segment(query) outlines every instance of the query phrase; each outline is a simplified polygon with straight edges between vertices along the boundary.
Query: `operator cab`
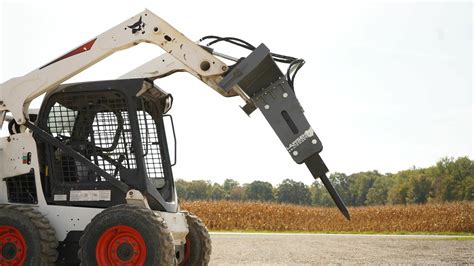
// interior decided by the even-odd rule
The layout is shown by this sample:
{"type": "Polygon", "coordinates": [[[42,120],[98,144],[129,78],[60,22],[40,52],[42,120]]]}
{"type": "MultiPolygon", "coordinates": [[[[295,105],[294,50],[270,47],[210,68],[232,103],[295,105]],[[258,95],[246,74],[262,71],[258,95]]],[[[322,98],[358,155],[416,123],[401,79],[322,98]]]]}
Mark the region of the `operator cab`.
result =
{"type": "Polygon", "coordinates": [[[145,78],[68,84],[62,85],[45,97],[36,122],[39,127],[72,150],[62,149],[37,137],[43,188],[48,204],[99,207],[108,207],[125,202],[125,192],[119,189],[96,171],[89,163],[75,159],[74,152],[80,154],[93,164],[98,166],[115,179],[125,184],[131,189],[139,190],[146,197],[151,208],[157,210],[165,210],[164,205],[176,202],[176,196],[164,126],[163,116],[171,107],[173,98],[145,78]]]}

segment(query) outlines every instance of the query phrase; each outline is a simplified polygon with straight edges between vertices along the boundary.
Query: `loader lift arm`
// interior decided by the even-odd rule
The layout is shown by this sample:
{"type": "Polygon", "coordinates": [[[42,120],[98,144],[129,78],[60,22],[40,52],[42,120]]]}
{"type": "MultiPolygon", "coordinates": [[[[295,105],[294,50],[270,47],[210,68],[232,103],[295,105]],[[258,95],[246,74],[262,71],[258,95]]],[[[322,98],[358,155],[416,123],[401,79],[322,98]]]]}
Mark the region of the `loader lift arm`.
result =
{"type": "Polygon", "coordinates": [[[44,93],[52,91],[61,83],[103,59],[118,51],[126,49],[143,42],[157,45],[167,52],[159,57],[128,73],[123,78],[139,77],[153,80],[181,71],[187,72],[199,79],[225,97],[240,96],[247,103],[243,108],[247,115],[259,108],[292,157],[298,164],[305,163],[314,177],[320,178],[338,207],[348,220],[349,214],[342,200],[326,176],[328,169],[319,155],[322,150],[321,142],[309,124],[295,95],[292,82],[280,71],[267,47],[263,44],[258,47],[251,47],[253,51],[249,56],[239,61],[231,69],[208,50],[190,40],[162,19],[147,9],[93,39],[47,64],[21,77],[13,78],[0,85],[0,128],[7,112],[10,112],[18,125],[25,125],[35,128],[28,120],[28,109],[32,100],[44,93]]]}
{"type": "Polygon", "coordinates": [[[179,71],[185,71],[195,76],[223,95],[232,97],[236,92],[227,93],[218,87],[217,83],[221,75],[227,71],[227,65],[194,43],[158,16],[146,10],[131,18],[92,39],[84,44],[37,69],[21,77],[13,78],[0,85],[0,119],[5,116],[5,111],[10,111],[18,124],[25,124],[28,108],[31,101],[42,94],[51,91],[64,81],[68,79],[114,53],[134,46],[140,43],[151,43],[157,45],[167,52],[162,58],[162,65],[155,76],[160,77],[179,71]]]}

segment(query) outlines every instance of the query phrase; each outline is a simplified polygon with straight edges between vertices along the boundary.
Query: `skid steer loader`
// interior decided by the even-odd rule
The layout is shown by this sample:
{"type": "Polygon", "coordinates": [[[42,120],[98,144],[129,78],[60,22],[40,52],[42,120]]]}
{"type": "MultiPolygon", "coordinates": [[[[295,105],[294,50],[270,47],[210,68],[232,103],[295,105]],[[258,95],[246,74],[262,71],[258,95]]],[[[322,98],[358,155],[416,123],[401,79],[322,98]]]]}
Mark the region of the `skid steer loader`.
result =
{"type": "Polygon", "coordinates": [[[305,117],[293,89],[294,76],[305,61],[292,57],[273,53],[263,44],[257,47],[237,38],[212,36],[206,36],[197,43],[190,40],[149,10],[145,10],[73,50],[21,77],[14,78],[0,84],[0,126],[7,122],[9,135],[0,139],[0,265],[48,265],[55,264],[112,265],[207,265],[210,259],[211,243],[207,229],[198,217],[179,208],[167,138],[174,138],[174,134],[166,135],[165,124],[173,127],[172,118],[167,114],[173,103],[173,97],[152,82],[179,71],[188,72],[225,97],[240,96],[246,104],[241,108],[249,115],[259,108],[295,162],[305,163],[315,178],[320,178],[344,215],[349,219],[348,211],[326,176],[328,170],[319,154],[322,150],[321,142],[305,117]],[[144,42],[157,45],[167,52],[115,80],[62,84],[69,78],[115,52],[144,42]],[[223,41],[251,50],[247,57],[238,59],[212,50],[212,44],[223,41]],[[40,110],[28,109],[32,100],[45,93],[40,110]],[[283,75],[276,62],[289,64],[287,73],[283,75]],[[236,63],[230,66],[222,62],[223,58],[236,63]]]}

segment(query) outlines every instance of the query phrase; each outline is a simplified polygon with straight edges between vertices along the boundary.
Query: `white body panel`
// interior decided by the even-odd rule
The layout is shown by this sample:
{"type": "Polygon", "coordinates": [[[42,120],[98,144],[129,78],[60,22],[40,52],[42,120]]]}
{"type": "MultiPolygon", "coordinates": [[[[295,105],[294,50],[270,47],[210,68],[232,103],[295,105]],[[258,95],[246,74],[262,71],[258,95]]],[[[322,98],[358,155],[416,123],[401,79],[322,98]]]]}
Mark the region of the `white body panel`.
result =
{"type": "Polygon", "coordinates": [[[37,152],[37,148],[36,143],[31,133],[27,131],[28,132],[21,133],[6,137],[0,138],[0,203],[8,203],[6,182],[2,179],[4,178],[29,173],[33,168],[35,175],[35,181],[38,197],[38,205],[45,205],[46,203],[42,189],[37,152]],[[31,153],[31,159],[30,164],[24,164],[22,158],[26,153],[31,153]]]}
{"type": "MultiPolygon", "coordinates": [[[[91,208],[68,206],[38,205],[38,210],[45,215],[56,232],[57,241],[63,241],[70,231],[83,231],[85,228],[95,216],[104,210],[99,208],[91,208]]],[[[165,220],[173,236],[175,245],[180,245],[185,243],[185,238],[188,232],[188,228],[185,216],[183,213],[174,213],[158,212],[165,220]]]]}
{"type": "MultiPolygon", "coordinates": [[[[52,226],[55,230],[58,241],[63,241],[70,231],[83,231],[85,228],[96,215],[104,210],[100,208],[90,208],[70,206],[47,205],[44,196],[41,183],[36,144],[34,139],[30,132],[23,132],[25,133],[16,134],[8,137],[0,138],[0,204],[8,204],[7,191],[6,183],[3,178],[29,173],[33,168],[35,173],[35,181],[38,200],[37,209],[46,216],[52,226]],[[29,152],[31,153],[31,160],[30,164],[23,164],[23,155],[29,152]]],[[[186,219],[184,213],[173,213],[159,212],[166,222],[173,235],[175,245],[180,245],[185,243],[185,237],[188,232],[188,228],[186,219]]]]}

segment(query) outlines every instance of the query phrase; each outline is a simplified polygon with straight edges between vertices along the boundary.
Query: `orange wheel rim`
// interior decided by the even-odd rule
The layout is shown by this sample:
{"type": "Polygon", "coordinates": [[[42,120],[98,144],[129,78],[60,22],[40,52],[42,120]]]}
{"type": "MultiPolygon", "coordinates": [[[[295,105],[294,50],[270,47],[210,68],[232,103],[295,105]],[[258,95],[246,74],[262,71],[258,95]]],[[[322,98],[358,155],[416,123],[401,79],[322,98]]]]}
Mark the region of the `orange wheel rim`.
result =
{"type": "Polygon", "coordinates": [[[19,230],[12,226],[2,225],[0,228],[0,265],[13,265],[11,266],[19,265],[23,265],[25,261],[27,253],[27,247],[26,242],[22,234],[19,230]]]}
{"type": "Polygon", "coordinates": [[[185,248],[184,257],[182,261],[179,265],[179,266],[183,266],[186,265],[189,260],[191,252],[191,242],[187,236],[186,239],[185,248]]]}
{"type": "Polygon", "coordinates": [[[96,259],[99,265],[144,265],[146,257],[146,245],[143,236],[138,231],[131,227],[122,225],[118,225],[107,229],[107,230],[102,233],[98,240],[96,248],[96,259]]]}

